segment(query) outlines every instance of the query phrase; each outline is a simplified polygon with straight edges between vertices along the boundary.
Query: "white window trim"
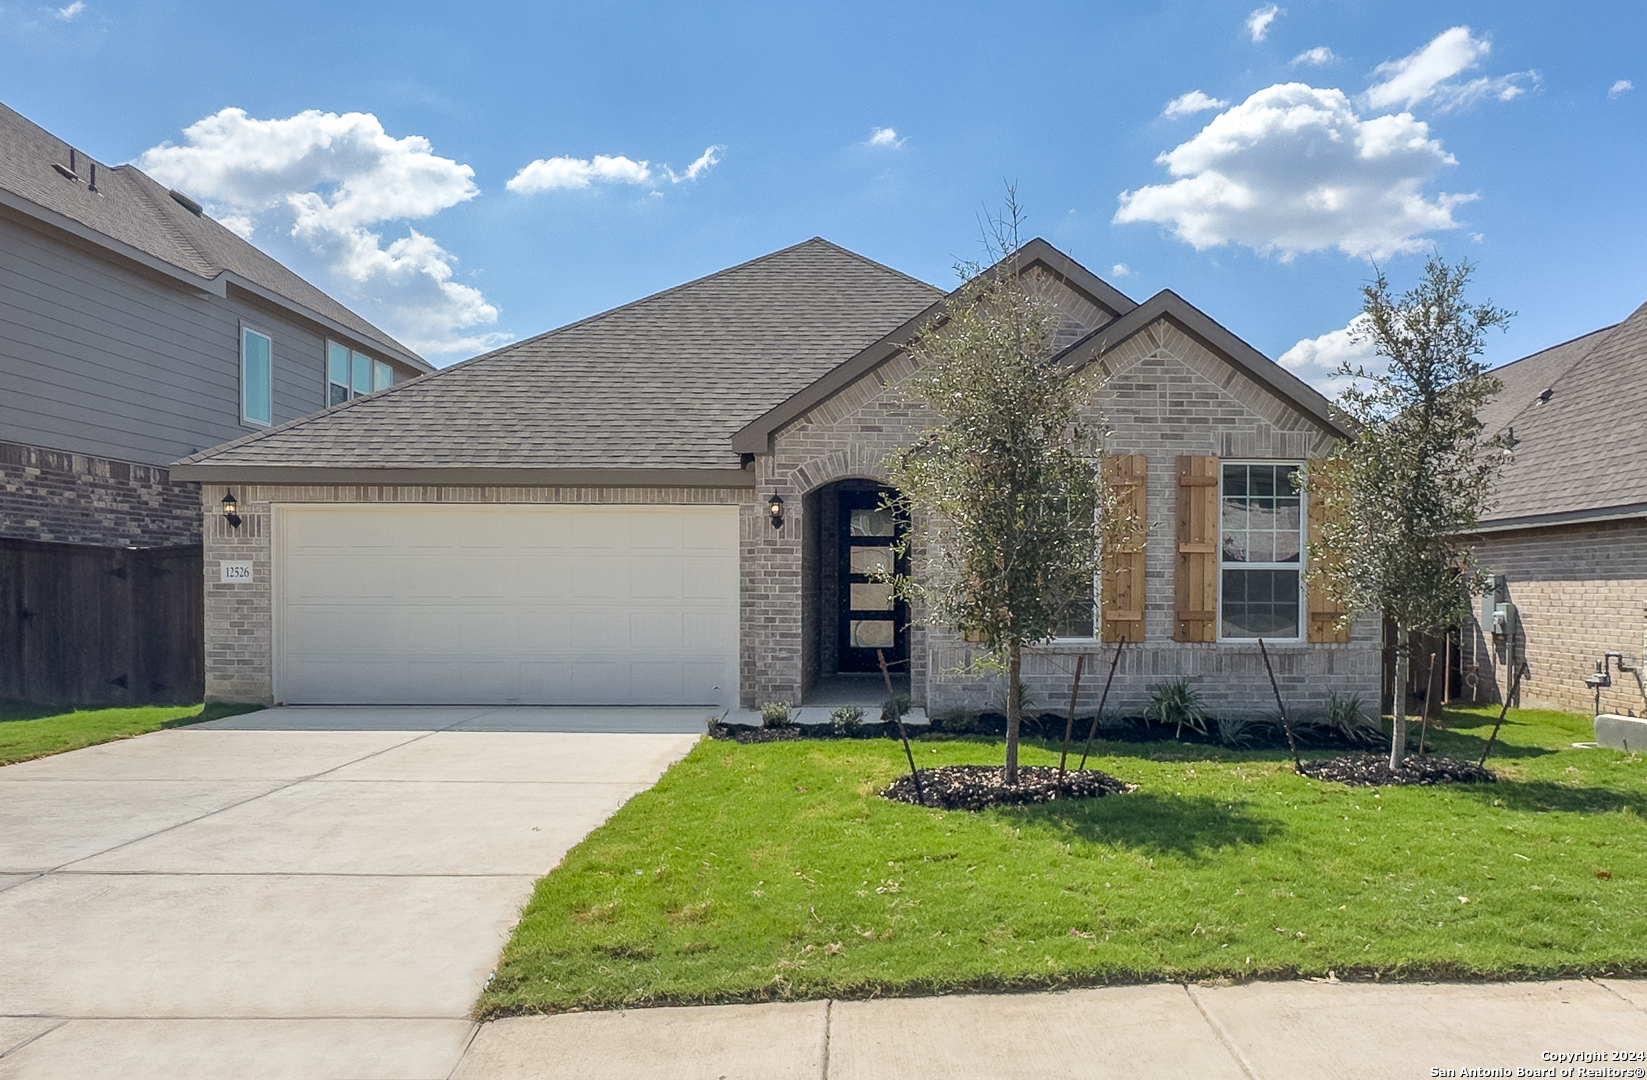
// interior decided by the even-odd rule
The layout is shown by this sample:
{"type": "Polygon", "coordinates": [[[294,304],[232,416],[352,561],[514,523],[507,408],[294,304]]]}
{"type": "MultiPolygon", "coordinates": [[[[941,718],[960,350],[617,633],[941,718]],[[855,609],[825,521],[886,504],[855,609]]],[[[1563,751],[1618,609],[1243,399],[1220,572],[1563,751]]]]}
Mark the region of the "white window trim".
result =
{"type": "MultiPolygon", "coordinates": [[[[1223,586],[1224,563],[1223,558],[1223,469],[1227,465],[1292,466],[1302,470],[1306,467],[1305,461],[1289,459],[1220,459],[1218,463],[1218,506],[1217,510],[1218,532],[1216,543],[1217,605],[1215,631],[1217,644],[1254,645],[1258,637],[1226,637],[1222,634],[1224,597],[1223,586]]],[[[1298,575],[1298,634],[1290,637],[1264,637],[1265,644],[1301,644],[1307,641],[1307,618],[1305,586],[1307,551],[1308,519],[1307,493],[1300,491],[1300,557],[1298,563],[1244,563],[1234,568],[1258,570],[1295,570],[1298,575]]]]}
{"type": "Polygon", "coordinates": [[[239,325],[239,403],[240,421],[242,425],[260,428],[271,427],[274,422],[273,382],[274,358],[272,333],[242,320],[239,325]],[[270,408],[270,415],[268,421],[248,416],[246,412],[247,395],[246,342],[248,334],[255,334],[269,343],[268,397],[270,408]]]}

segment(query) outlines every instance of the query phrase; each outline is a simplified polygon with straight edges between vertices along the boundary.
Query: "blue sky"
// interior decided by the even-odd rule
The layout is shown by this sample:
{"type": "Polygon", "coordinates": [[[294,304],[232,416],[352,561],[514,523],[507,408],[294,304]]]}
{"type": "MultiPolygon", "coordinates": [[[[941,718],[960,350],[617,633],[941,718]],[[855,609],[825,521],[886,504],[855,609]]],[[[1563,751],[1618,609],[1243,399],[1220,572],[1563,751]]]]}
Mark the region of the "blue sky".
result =
{"type": "Polygon", "coordinates": [[[948,288],[956,259],[979,256],[979,209],[999,206],[1004,180],[1015,180],[1033,234],[1043,235],[1137,300],[1171,287],[1262,350],[1314,378],[1353,347],[1343,337],[1375,260],[1399,287],[1410,282],[1428,250],[1478,262],[1477,294],[1520,313],[1488,355],[1499,363],[1623,318],[1647,297],[1647,9],[1638,3],[1478,3],[1305,0],[1099,4],[315,4],[244,5],[76,0],[64,7],[0,0],[0,100],[106,163],[134,161],[197,197],[269,251],[443,365],[816,235],[948,288]]]}

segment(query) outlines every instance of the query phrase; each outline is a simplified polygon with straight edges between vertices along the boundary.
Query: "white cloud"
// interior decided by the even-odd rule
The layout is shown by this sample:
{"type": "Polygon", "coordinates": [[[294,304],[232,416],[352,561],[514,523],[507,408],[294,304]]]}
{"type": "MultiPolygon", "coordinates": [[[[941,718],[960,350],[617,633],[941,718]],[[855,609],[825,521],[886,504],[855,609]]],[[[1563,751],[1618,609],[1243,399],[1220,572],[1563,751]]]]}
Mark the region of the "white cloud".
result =
{"type": "Polygon", "coordinates": [[[711,145],[680,174],[666,165],[655,168],[646,160],[637,161],[624,156],[595,155],[591,160],[565,156],[535,160],[523,167],[505,185],[507,189],[518,194],[527,195],[554,190],[586,189],[597,183],[648,186],[666,179],[672,183],[693,182],[719,162],[724,146],[711,145]]]}
{"type": "Polygon", "coordinates": [[[428,141],[420,136],[390,137],[373,114],[306,111],[285,119],[257,120],[237,108],[226,108],[184,129],[185,145],[164,143],[145,152],[135,162],[159,182],[182,189],[201,199],[226,226],[247,238],[259,227],[278,225],[322,256],[345,293],[377,309],[386,328],[421,352],[439,355],[474,351],[509,337],[476,329],[495,322],[498,312],[477,289],[453,281],[455,257],[416,229],[384,246],[382,234],[370,228],[385,222],[428,218],[478,195],[471,167],[434,154],[428,141]]]}
{"type": "Polygon", "coordinates": [[[613,183],[648,184],[654,178],[648,161],[636,161],[623,156],[595,155],[592,160],[566,156],[535,160],[522,168],[505,184],[508,190],[521,194],[531,194],[544,191],[589,188],[594,182],[613,183]]]}
{"type": "Polygon", "coordinates": [[[1343,91],[1292,83],[1267,87],[1210,121],[1196,136],[1156,158],[1178,180],[1122,193],[1115,223],[1150,221],[1170,226],[1176,235],[1200,250],[1232,242],[1288,260],[1297,253],[1335,248],[1351,256],[1378,258],[1422,248],[1422,234],[1459,227],[1452,210],[1473,195],[1442,194],[1428,199],[1421,189],[1442,167],[1457,163],[1429,133],[1427,125],[1406,112],[1361,120],[1343,91]]]}
{"type": "Polygon", "coordinates": [[[52,9],[54,16],[63,21],[71,21],[85,11],[88,5],[82,0],[75,0],[67,6],[62,8],[52,9]]]}
{"type": "Polygon", "coordinates": [[[1363,369],[1376,375],[1387,370],[1388,359],[1378,355],[1366,334],[1367,321],[1365,315],[1358,315],[1343,328],[1331,331],[1318,337],[1301,339],[1278,358],[1279,364],[1329,398],[1336,398],[1342,391],[1358,381],[1350,376],[1337,374],[1347,361],[1352,370],[1363,369]]]}
{"type": "Polygon", "coordinates": [[[1113,265],[1110,271],[1111,276],[1117,278],[1127,277],[1135,273],[1125,263],[1118,263],[1113,265]]]}
{"type": "Polygon", "coordinates": [[[1537,71],[1519,72],[1491,78],[1483,77],[1460,83],[1449,81],[1462,72],[1476,68],[1491,49],[1490,41],[1474,37],[1467,25],[1448,29],[1421,48],[1404,58],[1382,64],[1372,74],[1376,82],[1365,92],[1368,106],[1379,109],[1400,105],[1408,109],[1433,97],[1442,111],[1465,106],[1487,97],[1508,102],[1525,92],[1526,85],[1539,85],[1541,81],[1537,71]]]}
{"type": "Polygon", "coordinates": [[[1276,4],[1270,3],[1255,10],[1249,15],[1245,23],[1245,27],[1250,35],[1252,42],[1257,43],[1263,42],[1266,38],[1270,27],[1276,18],[1285,13],[1284,9],[1280,9],[1276,4]]]}
{"type": "Polygon", "coordinates": [[[681,173],[677,174],[665,165],[665,170],[671,182],[676,183],[696,180],[720,161],[720,156],[725,150],[725,146],[711,145],[681,173]]]}
{"type": "Polygon", "coordinates": [[[1616,100],[1625,93],[1634,89],[1633,84],[1629,79],[1619,79],[1609,88],[1608,95],[1609,99],[1616,100]]]}
{"type": "Polygon", "coordinates": [[[1162,115],[1168,118],[1176,118],[1210,110],[1222,109],[1228,106],[1228,101],[1211,97],[1198,90],[1193,90],[1174,99],[1165,106],[1162,115]]]}
{"type": "Polygon", "coordinates": [[[866,144],[873,147],[883,147],[895,149],[901,147],[906,140],[898,137],[896,130],[889,127],[875,127],[866,144]]]}
{"type": "Polygon", "coordinates": [[[1322,45],[1303,52],[1289,61],[1292,66],[1302,65],[1317,66],[1323,66],[1340,58],[1328,47],[1322,45]]]}

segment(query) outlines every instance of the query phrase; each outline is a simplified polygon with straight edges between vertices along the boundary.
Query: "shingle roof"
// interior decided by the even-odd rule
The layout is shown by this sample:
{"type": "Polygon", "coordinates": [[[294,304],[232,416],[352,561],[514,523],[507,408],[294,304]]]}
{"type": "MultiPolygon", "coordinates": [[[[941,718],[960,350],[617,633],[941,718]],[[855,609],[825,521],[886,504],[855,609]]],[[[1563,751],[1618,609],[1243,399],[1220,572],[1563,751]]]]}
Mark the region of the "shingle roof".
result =
{"type": "Polygon", "coordinates": [[[1647,305],[1643,305],[1622,322],[1494,370],[1506,387],[1483,416],[1492,432],[1513,431],[1514,453],[1495,489],[1495,508],[1482,520],[1485,526],[1554,515],[1586,515],[1647,504],[1647,360],[1647,305]],[[1539,400],[1545,389],[1551,391],[1547,401],[1539,400]]]}
{"type": "Polygon", "coordinates": [[[816,238],[310,417],[183,459],[181,476],[196,475],[188,466],[439,469],[443,468],[736,470],[742,464],[729,439],[740,427],[903,323],[944,294],[931,286],[816,238]]]}
{"type": "Polygon", "coordinates": [[[171,198],[166,189],[133,165],[109,167],[76,151],[78,181],[62,176],[53,165],[69,165],[71,146],[0,103],[0,189],[194,276],[211,281],[226,271],[322,316],[359,336],[366,345],[375,344],[427,368],[417,354],[210,217],[194,214],[171,198]],[[97,192],[89,189],[93,166],[96,171],[97,192]]]}

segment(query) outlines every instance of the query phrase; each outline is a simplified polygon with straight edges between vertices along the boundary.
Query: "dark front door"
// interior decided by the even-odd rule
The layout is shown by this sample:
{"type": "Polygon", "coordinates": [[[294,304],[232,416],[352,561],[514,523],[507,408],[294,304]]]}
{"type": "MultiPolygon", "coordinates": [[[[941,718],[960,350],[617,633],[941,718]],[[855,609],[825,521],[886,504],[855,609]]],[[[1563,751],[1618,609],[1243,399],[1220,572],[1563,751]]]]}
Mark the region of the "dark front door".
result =
{"type": "Polygon", "coordinates": [[[893,510],[882,505],[884,497],[893,493],[883,490],[841,491],[839,528],[840,614],[838,670],[845,672],[878,671],[877,651],[883,652],[889,665],[908,659],[908,605],[893,598],[893,587],[885,575],[906,572],[906,561],[898,558],[894,545],[903,538],[904,524],[893,510]]]}

